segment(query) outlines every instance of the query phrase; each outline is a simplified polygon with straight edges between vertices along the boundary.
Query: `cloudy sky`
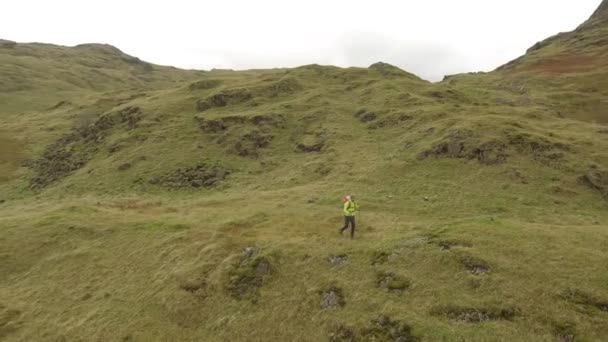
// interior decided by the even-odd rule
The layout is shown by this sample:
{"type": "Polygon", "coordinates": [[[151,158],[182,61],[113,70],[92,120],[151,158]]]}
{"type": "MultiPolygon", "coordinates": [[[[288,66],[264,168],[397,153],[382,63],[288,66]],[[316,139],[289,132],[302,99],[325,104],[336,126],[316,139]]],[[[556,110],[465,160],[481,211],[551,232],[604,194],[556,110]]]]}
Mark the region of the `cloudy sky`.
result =
{"type": "Polygon", "coordinates": [[[40,42],[69,45],[93,42],[112,44],[129,54],[154,63],[200,69],[223,68],[243,69],[254,68],[289,67],[314,63],[344,66],[367,66],[378,61],[388,62],[430,80],[439,80],[446,74],[474,71],[488,71],[522,54],[535,42],[562,31],[572,30],[589,17],[599,5],[601,0],[386,0],[306,0],[219,0],[215,1],[155,0],[52,0],[3,0],[1,5],[0,38],[24,42],[40,42]]]}

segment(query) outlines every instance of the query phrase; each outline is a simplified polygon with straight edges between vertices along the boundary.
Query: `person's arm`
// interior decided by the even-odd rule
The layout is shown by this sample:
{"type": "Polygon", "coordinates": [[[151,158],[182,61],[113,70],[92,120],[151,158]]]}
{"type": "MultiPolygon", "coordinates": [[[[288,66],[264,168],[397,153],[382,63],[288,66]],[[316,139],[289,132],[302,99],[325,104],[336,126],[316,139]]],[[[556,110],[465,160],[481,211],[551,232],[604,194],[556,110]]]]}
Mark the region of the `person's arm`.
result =
{"type": "Polygon", "coordinates": [[[348,201],[344,203],[343,207],[343,211],[345,215],[349,215],[348,209],[349,201],[348,201]]]}

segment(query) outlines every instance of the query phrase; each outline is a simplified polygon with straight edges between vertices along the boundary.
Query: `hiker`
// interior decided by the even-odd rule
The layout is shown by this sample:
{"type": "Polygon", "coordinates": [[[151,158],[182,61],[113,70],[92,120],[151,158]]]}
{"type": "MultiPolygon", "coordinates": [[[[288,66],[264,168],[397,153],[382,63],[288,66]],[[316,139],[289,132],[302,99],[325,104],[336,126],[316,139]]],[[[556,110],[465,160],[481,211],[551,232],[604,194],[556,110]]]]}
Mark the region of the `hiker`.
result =
{"type": "Polygon", "coordinates": [[[344,227],[339,230],[341,235],[347,229],[350,224],[351,227],[351,239],[354,238],[355,228],[355,217],[356,213],[359,209],[359,206],[355,200],[355,195],[349,195],[345,197],[344,202],[343,210],[345,221],[344,227]]]}

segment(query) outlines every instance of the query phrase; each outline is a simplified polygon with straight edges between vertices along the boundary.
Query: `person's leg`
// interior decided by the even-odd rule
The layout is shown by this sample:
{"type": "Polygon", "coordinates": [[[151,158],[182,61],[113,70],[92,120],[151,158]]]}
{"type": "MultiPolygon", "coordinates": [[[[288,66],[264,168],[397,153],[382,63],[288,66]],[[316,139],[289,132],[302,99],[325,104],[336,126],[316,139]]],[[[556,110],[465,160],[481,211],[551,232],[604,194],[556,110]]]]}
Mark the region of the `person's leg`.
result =
{"type": "Polygon", "coordinates": [[[348,227],[349,221],[347,216],[344,216],[344,225],[340,230],[341,235],[348,227]]]}
{"type": "Polygon", "coordinates": [[[355,218],[353,215],[351,218],[351,238],[354,238],[355,230],[355,218]]]}

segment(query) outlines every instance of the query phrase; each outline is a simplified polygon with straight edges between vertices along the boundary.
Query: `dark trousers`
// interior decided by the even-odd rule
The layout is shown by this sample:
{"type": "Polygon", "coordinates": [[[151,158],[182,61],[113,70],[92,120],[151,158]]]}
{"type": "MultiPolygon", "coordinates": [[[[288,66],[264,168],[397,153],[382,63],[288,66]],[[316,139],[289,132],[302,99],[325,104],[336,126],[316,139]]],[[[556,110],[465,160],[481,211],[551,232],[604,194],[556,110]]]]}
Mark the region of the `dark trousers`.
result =
{"type": "Polygon", "coordinates": [[[355,229],[355,216],[344,216],[345,220],[345,222],[344,226],[341,230],[341,234],[342,233],[347,229],[348,229],[349,224],[351,227],[351,238],[354,237],[355,229]]]}

